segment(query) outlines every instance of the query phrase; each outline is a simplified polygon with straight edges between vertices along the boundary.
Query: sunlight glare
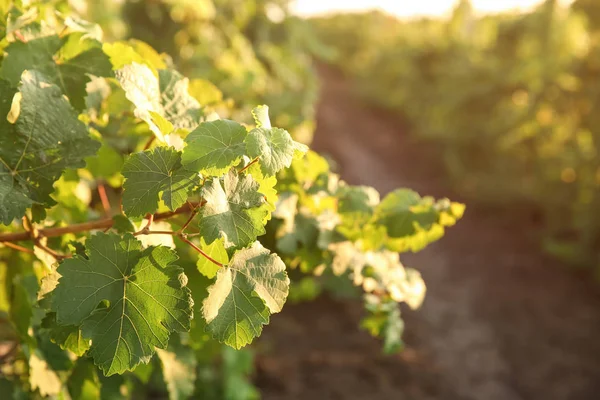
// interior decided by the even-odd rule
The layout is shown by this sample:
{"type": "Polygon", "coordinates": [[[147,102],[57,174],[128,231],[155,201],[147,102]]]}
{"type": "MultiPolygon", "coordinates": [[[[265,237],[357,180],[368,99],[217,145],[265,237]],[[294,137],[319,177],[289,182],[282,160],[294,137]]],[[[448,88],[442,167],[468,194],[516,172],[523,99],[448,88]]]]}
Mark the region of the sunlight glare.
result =
{"type": "MultiPolygon", "coordinates": [[[[296,0],[293,8],[296,13],[300,15],[318,15],[341,11],[352,12],[377,8],[400,17],[429,16],[440,16],[447,15],[452,9],[456,3],[456,0],[422,0],[418,1],[402,0],[329,0],[325,1],[321,0],[296,0]]],[[[527,10],[541,3],[544,0],[471,0],[476,11],[484,13],[511,10],[527,10]]],[[[565,4],[570,0],[564,0],[565,4]]]]}

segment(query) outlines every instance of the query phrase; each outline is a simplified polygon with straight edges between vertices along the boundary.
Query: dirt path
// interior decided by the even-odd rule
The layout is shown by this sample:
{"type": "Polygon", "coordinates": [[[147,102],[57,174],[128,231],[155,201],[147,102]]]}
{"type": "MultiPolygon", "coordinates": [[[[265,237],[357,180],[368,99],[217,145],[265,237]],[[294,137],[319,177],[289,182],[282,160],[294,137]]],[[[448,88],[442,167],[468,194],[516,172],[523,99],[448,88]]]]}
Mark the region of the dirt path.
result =
{"type": "MultiPolygon", "coordinates": [[[[450,230],[445,238],[418,254],[403,256],[404,263],[421,270],[428,285],[427,298],[421,310],[405,312],[407,350],[398,356],[388,357],[380,355],[378,343],[356,327],[362,311],[357,303],[320,299],[316,303],[286,306],[286,312],[276,316],[263,334],[263,354],[258,359],[257,381],[265,399],[386,399],[567,400],[600,399],[600,297],[598,287],[583,280],[537,251],[528,223],[513,217],[471,207],[458,226],[450,230]]],[[[313,147],[323,153],[331,154],[338,163],[343,178],[351,183],[373,185],[383,193],[402,186],[413,188],[423,194],[448,195],[449,191],[438,179],[440,168],[435,163],[430,150],[411,141],[396,120],[364,105],[345,81],[332,71],[322,69],[323,93],[318,115],[318,129],[313,147]]]]}

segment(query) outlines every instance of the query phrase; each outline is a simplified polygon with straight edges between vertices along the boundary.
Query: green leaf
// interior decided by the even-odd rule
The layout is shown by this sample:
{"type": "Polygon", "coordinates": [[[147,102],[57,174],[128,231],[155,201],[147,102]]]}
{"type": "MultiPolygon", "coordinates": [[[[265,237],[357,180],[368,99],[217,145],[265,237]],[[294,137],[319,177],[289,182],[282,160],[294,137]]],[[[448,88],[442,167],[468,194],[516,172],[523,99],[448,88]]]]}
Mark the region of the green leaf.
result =
{"type": "Polygon", "coordinates": [[[239,176],[233,171],[223,177],[223,183],[215,177],[203,187],[203,197],[207,203],[202,208],[202,218],[199,226],[200,232],[208,245],[223,237],[225,246],[228,249],[245,247],[255,241],[256,237],[265,233],[263,220],[269,212],[264,205],[264,196],[258,192],[259,184],[253,180],[251,175],[239,176]]]}
{"type": "Polygon", "coordinates": [[[32,213],[31,221],[34,223],[39,223],[46,219],[47,215],[46,210],[44,207],[39,204],[33,204],[31,208],[31,215],[32,213]]]}
{"type": "MultiPolygon", "coordinates": [[[[217,239],[208,246],[202,236],[200,239],[200,247],[206,254],[222,264],[228,264],[229,258],[222,239],[217,239]]],[[[215,277],[218,270],[219,266],[204,256],[200,255],[196,264],[199,271],[201,273],[205,276],[211,279],[215,277]]]]}
{"type": "Polygon", "coordinates": [[[341,224],[336,227],[336,230],[351,240],[357,240],[365,233],[369,236],[368,240],[372,240],[373,235],[369,230],[368,224],[374,212],[375,207],[380,203],[380,195],[374,188],[365,186],[340,185],[337,195],[338,199],[338,211],[341,217],[341,224]]]}
{"type": "Polygon", "coordinates": [[[77,116],[57,86],[51,84],[47,79],[37,72],[27,71],[23,74],[20,92],[20,111],[15,123],[11,124],[6,118],[12,106],[16,91],[10,87],[6,81],[0,80],[0,222],[7,225],[15,218],[20,218],[27,208],[37,203],[46,206],[55,204],[50,195],[53,191],[53,185],[65,168],[76,168],[84,166],[83,158],[95,154],[100,144],[89,138],[85,125],[78,120],[77,116]]]}
{"type": "Polygon", "coordinates": [[[58,283],[59,275],[56,271],[56,268],[52,268],[52,270],[43,277],[40,284],[39,289],[37,292],[37,299],[38,305],[42,308],[46,309],[50,308],[52,294],[58,283]]]}
{"type": "Polygon", "coordinates": [[[208,289],[209,293],[203,303],[203,315],[208,324],[207,328],[215,339],[237,349],[251,343],[254,338],[260,335],[263,325],[268,323],[270,314],[279,312],[283,307],[289,291],[289,280],[285,271],[285,264],[276,254],[272,254],[259,243],[255,242],[252,247],[240,250],[235,253],[229,264],[219,269],[215,283],[208,289]]]}
{"type": "Polygon", "coordinates": [[[246,139],[246,149],[249,156],[254,158],[259,157],[262,172],[266,175],[274,175],[280,170],[291,165],[295,151],[294,142],[289,133],[283,129],[279,128],[265,129],[267,128],[254,128],[248,135],[246,139]]]}
{"type": "Polygon", "coordinates": [[[223,378],[223,398],[230,400],[259,400],[261,396],[251,379],[254,371],[254,352],[250,349],[235,350],[229,347],[222,347],[221,351],[224,375],[223,378]]]}
{"type": "Polygon", "coordinates": [[[138,365],[132,373],[135,377],[139,379],[142,383],[147,384],[148,384],[155,370],[155,366],[152,362],[147,364],[142,364],[138,365]]]}
{"type": "Polygon", "coordinates": [[[127,381],[124,376],[118,375],[114,375],[107,377],[101,374],[100,373],[99,378],[101,386],[100,399],[105,400],[126,400],[130,397],[127,396],[128,392],[127,381]]]}
{"type": "Polygon", "coordinates": [[[386,196],[376,209],[376,218],[379,224],[386,226],[388,235],[394,238],[401,238],[415,234],[419,228],[424,228],[428,229],[438,220],[438,212],[434,209],[432,204],[425,202],[418,193],[407,189],[397,189],[386,196]]]}
{"type": "Polygon", "coordinates": [[[100,383],[96,367],[88,360],[80,358],[77,362],[67,381],[67,386],[72,400],[85,400],[100,399],[100,383]]]}
{"type": "Polygon", "coordinates": [[[294,161],[292,165],[292,169],[295,180],[303,186],[307,187],[310,185],[314,185],[319,178],[330,173],[330,168],[326,159],[314,151],[308,151],[305,157],[294,161]]]}
{"type": "Polygon", "coordinates": [[[239,163],[245,153],[245,147],[244,140],[247,135],[246,129],[241,125],[233,121],[227,120],[217,120],[203,123],[186,137],[185,141],[187,144],[183,152],[182,161],[186,168],[201,172],[206,175],[215,176],[219,176],[225,173],[233,166],[239,163]]]}
{"type": "Polygon", "coordinates": [[[223,94],[220,89],[211,82],[203,79],[194,79],[190,81],[189,89],[189,93],[204,106],[218,103],[223,100],[223,94]]]}
{"type": "Polygon", "coordinates": [[[440,239],[444,236],[445,230],[442,225],[436,223],[431,225],[426,229],[419,227],[417,227],[414,233],[408,236],[405,236],[401,238],[389,238],[385,243],[385,247],[390,250],[401,253],[409,251],[414,252],[420,251],[430,244],[440,239]]]}
{"type": "Polygon", "coordinates": [[[367,295],[365,298],[365,307],[369,313],[361,322],[361,327],[368,330],[372,336],[383,338],[383,351],[387,354],[393,354],[403,349],[404,345],[402,340],[402,336],[404,329],[404,325],[398,304],[390,300],[385,301],[374,295],[367,295]]]}
{"type": "Polygon", "coordinates": [[[299,157],[308,151],[308,147],[294,141],[291,136],[286,130],[279,128],[271,128],[270,122],[268,116],[268,106],[259,106],[252,111],[258,128],[253,129],[248,135],[245,140],[247,154],[253,158],[260,158],[261,169],[264,175],[269,176],[275,175],[278,171],[291,165],[293,159],[299,157]]]}
{"type": "Polygon", "coordinates": [[[132,233],[136,231],[135,227],[130,219],[125,216],[121,214],[117,214],[112,218],[114,222],[112,228],[116,230],[119,233],[132,233]]]}
{"type": "Polygon", "coordinates": [[[62,326],[57,324],[56,319],[56,313],[50,311],[42,322],[42,327],[49,330],[49,336],[51,341],[60,346],[61,349],[70,351],[78,356],[82,356],[90,347],[90,340],[83,338],[80,328],[75,325],[62,326]]]}
{"type": "Polygon", "coordinates": [[[100,148],[95,156],[86,158],[86,162],[87,168],[96,178],[109,179],[121,171],[123,164],[123,156],[110,146],[103,144],[100,148]]]}
{"type": "Polygon", "coordinates": [[[150,46],[144,42],[135,39],[131,39],[126,42],[120,41],[112,43],[103,43],[103,51],[109,56],[114,69],[117,70],[135,62],[137,63],[146,65],[156,72],[155,76],[158,76],[157,69],[166,69],[167,67],[160,54],[159,54],[150,46]]]}
{"type": "Polygon", "coordinates": [[[269,116],[269,107],[265,105],[256,106],[252,111],[253,118],[257,127],[259,128],[263,127],[267,129],[271,129],[272,128],[269,116]]]}
{"type": "Polygon", "coordinates": [[[116,75],[129,100],[136,106],[135,115],[146,122],[157,137],[162,141],[168,132],[162,132],[160,128],[163,123],[156,120],[158,116],[167,120],[176,129],[180,128],[193,129],[200,123],[201,114],[200,105],[188,92],[188,79],[173,70],[162,69],[158,71],[158,79],[147,66],[135,62],[118,70],[116,75]],[[152,116],[151,111],[157,115],[152,116]]]}
{"type": "MultiPolygon", "coordinates": [[[[16,382],[5,377],[0,377],[0,392],[8,399],[21,399],[26,397],[21,393],[19,393],[19,389],[17,386],[16,382]]],[[[0,24],[0,36],[2,33],[2,27],[0,24]]],[[[1,2],[4,0],[0,0],[0,7],[2,7],[1,2]]],[[[2,11],[0,8],[0,14],[2,11]]]]}
{"type": "Polygon", "coordinates": [[[166,348],[170,333],[174,331],[182,332],[189,330],[192,313],[192,301],[189,289],[185,287],[187,279],[181,268],[173,264],[178,258],[173,251],[164,247],[151,247],[143,249],[141,243],[128,233],[122,237],[112,234],[98,233],[86,241],[88,259],[78,256],[63,261],[58,268],[61,278],[53,294],[52,307],[56,313],[58,323],[62,325],[81,325],[83,336],[92,340],[89,352],[98,366],[108,375],[131,370],[140,363],[147,363],[157,347],[166,348]]]}
{"type": "Polygon", "coordinates": [[[64,23],[66,27],[68,27],[71,32],[79,32],[83,33],[85,38],[92,38],[96,40],[101,41],[103,36],[102,28],[98,24],[84,20],[74,15],[70,15],[65,19],[64,23]]]}
{"type": "Polygon", "coordinates": [[[170,341],[168,350],[158,350],[157,354],[162,365],[163,377],[165,381],[169,395],[169,400],[183,400],[188,399],[193,395],[195,387],[197,361],[193,349],[178,342],[170,341]]]}
{"type": "Polygon", "coordinates": [[[17,275],[13,281],[12,295],[10,313],[11,319],[23,342],[29,341],[29,330],[32,325],[32,321],[34,317],[34,311],[33,307],[35,303],[37,290],[38,290],[36,277],[32,275],[17,275]]]}
{"type": "Polygon", "coordinates": [[[278,195],[276,187],[277,183],[277,179],[275,176],[271,176],[265,177],[262,173],[259,165],[256,163],[247,168],[247,173],[251,175],[255,181],[259,183],[259,187],[258,191],[265,196],[266,207],[269,212],[264,222],[266,223],[271,217],[271,213],[275,211],[278,200],[278,195]]]}
{"type": "Polygon", "coordinates": [[[340,187],[338,195],[339,199],[339,204],[338,211],[342,214],[365,214],[370,217],[374,211],[374,207],[380,202],[379,193],[374,188],[366,186],[356,186],[346,185],[340,187]]]}
{"type": "Polygon", "coordinates": [[[181,165],[181,153],[172,148],[158,147],[154,149],[132,154],[124,164],[122,172],[125,178],[123,197],[123,207],[126,214],[130,217],[140,217],[157,210],[160,197],[169,209],[173,211],[183,205],[188,197],[188,193],[199,181],[198,174],[183,169],[181,165]]]}
{"type": "Polygon", "coordinates": [[[9,81],[13,86],[17,86],[25,69],[38,71],[46,76],[50,82],[60,87],[63,93],[68,96],[73,107],[80,111],[85,108],[86,86],[90,79],[89,75],[107,77],[112,75],[112,67],[108,58],[102,50],[100,42],[84,37],[84,33],[76,32],[61,38],[57,35],[46,36],[25,42],[17,41],[10,44],[5,50],[7,54],[0,70],[0,75],[9,81]]]}

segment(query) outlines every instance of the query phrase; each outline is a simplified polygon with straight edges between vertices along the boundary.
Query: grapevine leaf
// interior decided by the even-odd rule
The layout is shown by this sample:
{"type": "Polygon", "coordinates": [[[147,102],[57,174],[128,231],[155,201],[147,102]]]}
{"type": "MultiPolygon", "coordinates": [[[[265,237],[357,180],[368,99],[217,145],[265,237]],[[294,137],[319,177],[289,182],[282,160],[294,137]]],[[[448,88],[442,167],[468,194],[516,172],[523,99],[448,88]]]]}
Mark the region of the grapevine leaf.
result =
{"type": "Polygon", "coordinates": [[[399,189],[392,192],[385,197],[376,209],[376,217],[378,222],[386,227],[389,237],[398,238],[409,236],[415,234],[419,228],[428,228],[438,220],[438,212],[431,206],[425,203],[421,197],[416,192],[406,189],[399,189]]]}
{"type": "Polygon", "coordinates": [[[366,186],[357,186],[345,185],[340,188],[338,193],[339,199],[339,206],[338,211],[342,214],[358,215],[363,214],[370,216],[373,214],[373,208],[380,202],[379,193],[374,188],[366,186]]]}
{"type": "Polygon", "coordinates": [[[92,340],[89,353],[107,376],[130,370],[142,362],[147,363],[157,347],[166,348],[170,332],[177,331],[181,332],[189,330],[193,304],[189,290],[185,285],[187,280],[181,268],[173,264],[178,258],[173,251],[164,247],[151,247],[143,249],[141,243],[128,233],[122,237],[112,234],[99,233],[87,240],[88,259],[78,256],[63,261],[58,269],[61,277],[53,295],[52,307],[56,314],[58,323],[62,325],[81,325],[83,336],[92,340]]]}
{"type": "Polygon", "coordinates": [[[33,204],[31,208],[31,221],[34,223],[39,223],[46,219],[47,215],[46,210],[44,207],[39,204],[33,204]]]}
{"type": "Polygon", "coordinates": [[[188,197],[188,193],[198,182],[198,174],[183,169],[181,165],[181,153],[172,148],[162,147],[135,153],[128,158],[123,167],[122,173],[126,179],[124,183],[123,206],[125,213],[130,217],[140,217],[150,213],[154,213],[158,207],[159,196],[170,210],[175,210],[184,204],[188,197]]]}
{"type": "Polygon", "coordinates": [[[41,280],[37,294],[37,301],[39,306],[45,309],[50,308],[52,294],[58,283],[59,275],[56,271],[56,268],[53,267],[50,273],[47,273],[41,280]]]}
{"type": "MultiPolygon", "coordinates": [[[[160,55],[150,46],[146,43],[135,39],[131,39],[126,42],[119,41],[112,43],[103,43],[103,51],[109,56],[114,69],[117,70],[135,62],[146,65],[154,71],[167,68],[167,66],[160,55]]],[[[159,76],[156,71],[156,76],[159,76]]]]}
{"type": "Polygon", "coordinates": [[[405,346],[402,340],[402,336],[404,329],[404,323],[401,317],[399,306],[396,302],[389,300],[382,300],[377,296],[368,294],[365,298],[365,307],[369,313],[361,322],[361,326],[369,331],[371,335],[383,338],[383,351],[387,354],[392,354],[401,350],[405,346]]]}
{"type": "Polygon", "coordinates": [[[259,165],[255,163],[247,169],[248,173],[252,175],[253,179],[259,183],[259,192],[265,196],[266,207],[269,212],[266,218],[265,223],[271,218],[271,213],[276,210],[276,205],[278,201],[278,197],[277,190],[275,187],[277,183],[277,178],[274,176],[265,177],[262,173],[259,165]]]}
{"type": "Polygon", "coordinates": [[[20,92],[19,114],[14,125],[7,121],[6,116],[11,108],[14,109],[13,98],[17,99],[16,92],[4,81],[0,80],[0,222],[6,224],[23,215],[26,208],[36,203],[48,206],[55,204],[50,195],[53,191],[53,185],[65,168],[76,168],[85,166],[83,158],[95,154],[100,144],[89,138],[85,125],[78,120],[74,111],[57,86],[53,85],[38,72],[26,71],[22,76],[20,92]]]}
{"type": "Polygon", "coordinates": [[[116,214],[118,215],[113,216],[113,224],[112,228],[116,230],[119,233],[131,233],[135,232],[135,227],[130,219],[125,216],[121,214],[116,214]]]}
{"type": "Polygon", "coordinates": [[[326,159],[314,151],[308,151],[305,157],[294,161],[292,165],[292,170],[295,180],[300,184],[306,187],[314,185],[320,177],[325,176],[329,174],[330,168],[326,159]]]}
{"type": "Polygon", "coordinates": [[[29,380],[32,390],[38,389],[42,396],[50,396],[59,394],[62,386],[59,376],[50,366],[40,353],[36,352],[32,353],[29,359],[29,380]]]}
{"type": "Polygon", "coordinates": [[[390,238],[385,242],[385,246],[387,249],[402,253],[407,251],[416,252],[420,251],[430,244],[442,238],[445,232],[444,227],[438,223],[432,225],[425,229],[418,226],[413,234],[399,238],[390,238]]]}
{"type": "Polygon", "coordinates": [[[127,388],[129,387],[130,381],[123,376],[119,375],[113,375],[109,377],[99,374],[99,378],[101,386],[100,395],[100,399],[113,400],[126,400],[129,398],[126,395],[128,392],[127,388]]]}
{"type": "Polygon", "coordinates": [[[26,70],[35,70],[44,74],[50,82],[60,87],[63,93],[68,96],[73,107],[80,111],[85,108],[86,84],[91,80],[89,75],[108,77],[112,74],[110,61],[101,48],[100,42],[84,37],[84,33],[76,32],[61,38],[57,35],[46,36],[25,42],[16,41],[10,44],[5,50],[7,54],[2,63],[0,74],[14,86],[18,86],[22,73],[26,70]]]}
{"type": "Polygon", "coordinates": [[[86,162],[87,168],[96,178],[109,179],[120,172],[123,164],[123,156],[111,147],[105,144],[103,144],[95,156],[86,158],[86,162]]]}
{"type": "Polygon", "coordinates": [[[171,341],[168,350],[157,350],[157,354],[161,362],[163,375],[169,395],[169,400],[180,400],[189,399],[192,395],[195,389],[196,371],[196,366],[197,362],[194,353],[192,349],[180,343],[171,341]]]}
{"type": "MultiPolygon", "coordinates": [[[[200,248],[209,256],[222,264],[227,264],[229,260],[223,241],[223,239],[217,239],[208,246],[202,236],[200,242],[200,248]]],[[[205,276],[211,279],[215,277],[218,270],[219,266],[204,256],[200,256],[196,264],[199,271],[201,273],[205,276]]]]}
{"type": "Polygon", "coordinates": [[[360,186],[342,185],[339,189],[337,194],[338,198],[338,211],[341,217],[341,224],[335,229],[351,240],[356,240],[369,229],[367,225],[374,212],[374,208],[380,203],[380,195],[374,188],[365,186],[360,186]]]}
{"type": "Polygon", "coordinates": [[[215,283],[208,289],[209,293],[203,303],[203,315],[207,323],[207,328],[215,339],[237,349],[249,344],[254,338],[260,335],[263,325],[268,323],[270,314],[279,312],[283,307],[289,291],[289,279],[285,271],[285,264],[276,254],[272,254],[259,243],[255,242],[252,247],[236,251],[229,264],[219,269],[215,283]]]}
{"type": "Polygon", "coordinates": [[[246,129],[241,125],[233,121],[227,120],[218,120],[203,123],[186,137],[185,141],[187,144],[183,152],[182,161],[186,168],[195,170],[207,175],[215,176],[219,176],[226,172],[233,166],[237,164],[245,154],[245,147],[244,140],[247,135],[246,129]]]}
{"type": "Polygon", "coordinates": [[[252,110],[252,114],[256,125],[259,128],[263,127],[267,129],[271,129],[272,127],[270,121],[269,114],[268,116],[269,109],[267,105],[261,105],[256,107],[252,110]]]}
{"type": "Polygon", "coordinates": [[[60,346],[61,349],[70,351],[78,356],[82,356],[90,347],[90,340],[83,338],[80,328],[78,326],[72,325],[62,326],[57,324],[56,319],[56,313],[50,311],[42,322],[42,327],[49,330],[49,334],[50,340],[60,346]]]}
{"type": "Polygon", "coordinates": [[[83,33],[85,38],[92,38],[101,41],[103,37],[103,33],[102,28],[98,24],[84,20],[74,15],[71,15],[66,18],[64,22],[65,26],[69,28],[70,31],[75,32],[79,32],[83,33]]]}
{"type": "Polygon", "coordinates": [[[440,211],[440,216],[439,223],[443,226],[454,226],[458,220],[462,218],[464,214],[466,207],[463,203],[451,202],[447,199],[439,200],[436,205],[440,211]]]}
{"type": "Polygon", "coordinates": [[[67,385],[71,399],[72,400],[77,400],[100,399],[100,384],[97,370],[93,364],[88,360],[80,358],[77,362],[67,381],[67,385]]]}
{"type": "Polygon", "coordinates": [[[280,170],[291,165],[294,153],[294,142],[289,133],[283,129],[279,128],[265,129],[267,128],[254,128],[248,135],[246,139],[247,152],[252,158],[260,157],[261,170],[266,175],[274,175],[280,170]]]}
{"type": "MultiPolygon", "coordinates": [[[[354,270],[354,283],[357,285],[362,285],[366,292],[380,291],[384,291],[388,293],[391,299],[397,302],[406,302],[410,308],[415,309],[419,308],[423,301],[426,290],[426,286],[419,272],[413,269],[404,267],[399,260],[399,253],[390,251],[384,250],[379,252],[371,252],[366,254],[361,263],[369,266],[369,271],[366,277],[357,269],[354,270]]],[[[361,264],[355,267],[362,268],[361,264]]]]}
{"type": "Polygon", "coordinates": [[[148,383],[155,369],[153,363],[150,363],[146,364],[141,364],[137,366],[133,372],[133,375],[140,380],[140,381],[145,384],[149,384],[148,383]]]}
{"type": "Polygon", "coordinates": [[[164,69],[158,70],[158,79],[148,66],[134,62],[116,71],[116,76],[125,92],[127,97],[136,107],[135,112],[136,116],[148,123],[152,131],[159,139],[164,141],[164,134],[159,127],[163,122],[156,123],[157,116],[166,119],[176,129],[180,128],[193,129],[198,125],[201,115],[200,105],[188,92],[188,80],[176,71],[164,69]],[[152,116],[151,111],[157,115],[152,116]]]}
{"type": "Polygon", "coordinates": [[[203,106],[215,104],[221,102],[223,99],[223,94],[218,87],[211,82],[203,79],[194,79],[190,81],[189,90],[190,94],[200,102],[203,106]]]}
{"type": "Polygon", "coordinates": [[[29,275],[15,277],[12,290],[12,302],[10,310],[10,317],[19,335],[24,342],[29,341],[30,328],[33,324],[34,314],[35,294],[38,288],[35,276],[29,275]]]}
{"type": "Polygon", "coordinates": [[[232,171],[223,177],[223,184],[219,179],[215,178],[203,187],[203,196],[206,202],[202,210],[202,216],[199,229],[207,244],[211,244],[219,238],[224,238],[225,248],[242,248],[254,242],[256,237],[265,233],[263,221],[268,212],[264,204],[264,196],[258,192],[259,184],[253,180],[250,175],[238,176],[236,172],[232,171]]]}
{"type": "Polygon", "coordinates": [[[260,157],[260,163],[263,174],[267,176],[273,176],[280,170],[290,166],[294,158],[298,158],[309,150],[305,145],[295,142],[286,130],[279,128],[272,128],[268,116],[268,106],[259,106],[253,110],[253,114],[258,127],[251,131],[245,139],[247,155],[254,158],[260,157]]]}

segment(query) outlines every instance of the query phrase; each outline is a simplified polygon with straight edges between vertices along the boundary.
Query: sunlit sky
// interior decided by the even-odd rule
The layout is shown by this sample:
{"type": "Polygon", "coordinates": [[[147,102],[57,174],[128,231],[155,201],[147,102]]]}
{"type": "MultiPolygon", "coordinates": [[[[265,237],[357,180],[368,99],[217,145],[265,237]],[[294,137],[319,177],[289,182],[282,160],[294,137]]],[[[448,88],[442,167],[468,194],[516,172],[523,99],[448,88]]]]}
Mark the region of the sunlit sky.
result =
{"type": "MultiPolygon", "coordinates": [[[[445,15],[452,9],[457,0],[296,0],[295,5],[295,12],[301,15],[312,15],[340,11],[356,11],[377,8],[382,9],[392,14],[402,17],[406,17],[428,15],[436,16],[445,15]]],[[[496,12],[505,10],[518,9],[525,10],[542,2],[542,0],[471,0],[475,9],[480,12],[496,12]]],[[[565,3],[570,0],[564,0],[565,3]]]]}

